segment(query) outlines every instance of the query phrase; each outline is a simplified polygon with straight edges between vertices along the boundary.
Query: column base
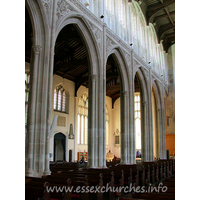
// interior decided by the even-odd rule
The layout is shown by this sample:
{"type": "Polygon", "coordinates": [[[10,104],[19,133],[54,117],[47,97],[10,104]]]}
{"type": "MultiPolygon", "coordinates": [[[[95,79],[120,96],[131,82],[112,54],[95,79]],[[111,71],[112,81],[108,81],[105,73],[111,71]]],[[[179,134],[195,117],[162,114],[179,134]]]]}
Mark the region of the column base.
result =
{"type": "Polygon", "coordinates": [[[28,169],[26,170],[25,171],[25,176],[32,177],[34,176],[34,171],[32,169],[28,169]]]}
{"type": "Polygon", "coordinates": [[[44,175],[51,175],[51,171],[49,170],[45,170],[43,174],[44,175]]]}
{"type": "Polygon", "coordinates": [[[44,175],[50,175],[51,173],[51,171],[41,172],[42,171],[37,172],[39,171],[35,171],[31,169],[27,169],[25,172],[25,176],[30,177],[42,177],[44,175]]]}

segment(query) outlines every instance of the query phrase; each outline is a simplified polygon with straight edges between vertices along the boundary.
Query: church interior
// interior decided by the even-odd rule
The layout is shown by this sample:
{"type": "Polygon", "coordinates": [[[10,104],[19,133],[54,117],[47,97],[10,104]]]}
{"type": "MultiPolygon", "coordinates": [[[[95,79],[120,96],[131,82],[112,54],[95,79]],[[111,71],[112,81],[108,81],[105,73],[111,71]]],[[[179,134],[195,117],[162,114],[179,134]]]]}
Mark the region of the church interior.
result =
{"type": "Polygon", "coordinates": [[[31,200],[40,199],[114,199],[175,199],[175,0],[44,0],[25,0],[25,7],[25,198],[31,200]],[[128,192],[124,190],[117,192],[47,192],[46,186],[55,186],[73,188],[99,185],[100,189],[108,184],[113,187],[137,186],[144,187],[146,191],[153,186],[157,188],[161,182],[169,190],[162,192],[128,192]]]}

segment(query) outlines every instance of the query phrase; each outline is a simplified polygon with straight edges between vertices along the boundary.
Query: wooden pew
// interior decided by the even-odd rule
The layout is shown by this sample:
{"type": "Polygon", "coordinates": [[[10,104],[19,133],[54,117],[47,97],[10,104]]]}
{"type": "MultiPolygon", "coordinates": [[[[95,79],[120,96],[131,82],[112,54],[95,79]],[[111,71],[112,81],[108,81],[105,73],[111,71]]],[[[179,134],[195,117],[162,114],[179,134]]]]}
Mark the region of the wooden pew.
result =
{"type": "MultiPolygon", "coordinates": [[[[161,181],[165,181],[168,178],[170,178],[170,173],[175,174],[175,161],[169,160],[158,160],[160,161],[142,163],[135,165],[119,165],[110,167],[107,169],[84,169],[80,170],[78,163],[57,163],[56,166],[52,166],[53,170],[54,168],[52,175],[43,177],[41,181],[48,181],[52,185],[57,185],[59,186],[66,185],[66,180],[71,179],[71,186],[75,187],[80,186],[88,185],[89,186],[102,184],[105,186],[109,181],[111,185],[120,186],[122,187],[126,185],[131,185],[136,187],[139,186],[144,186],[148,188],[150,182],[153,186],[157,181],[157,186],[161,181]],[[101,172],[103,174],[102,178],[98,177],[101,172]],[[88,177],[86,182],[85,176],[89,176],[88,177]],[[74,165],[75,169],[71,170],[74,165]],[[56,172],[61,171],[61,174],[56,172]]],[[[36,182],[33,182],[32,187],[30,184],[27,188],[29,193],[33,189],[39,194],[41,194],[41,184],[39,180],[38,181],[40,189],[36,186],[36,182]]],[[[80,198],[85,200],[89,198],[89,196],[93,195],[95,199],[94,194],[74,194],[72,192],[71,196],[78,195],[73,198],[80,198]]],[[[113,199],[114,194],[109,192],[107,195],[111,199],[113,199]]],[[[53,194],[56,198],[61,196],[57,194],[53,194]]],[[[117,196],[123,196],[123,190],[120,195],[120,192],[117,196]]],[[[102,194],[98,194],[98,198],[101,198],[102,194]]],[[[104,197],[107,194],[103,194],[104,197]]]]}

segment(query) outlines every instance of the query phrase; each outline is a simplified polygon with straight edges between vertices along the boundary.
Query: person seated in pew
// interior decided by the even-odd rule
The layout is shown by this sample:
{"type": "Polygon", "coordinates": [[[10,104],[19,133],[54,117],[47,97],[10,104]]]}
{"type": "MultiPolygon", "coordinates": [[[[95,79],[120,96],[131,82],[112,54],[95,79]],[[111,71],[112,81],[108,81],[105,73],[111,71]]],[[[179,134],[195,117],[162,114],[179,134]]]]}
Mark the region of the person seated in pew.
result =
{"type": "Polygon", "coordinates": [[[113,157],[112,161],[116,161],[117,159],[117,158],[114,154],[114,159],[113,157]]]}
{"type": "Polygon", "coordinates": [[[84,157],[82,157],[80,161],[80,164],[85,163],[84,157]]]}

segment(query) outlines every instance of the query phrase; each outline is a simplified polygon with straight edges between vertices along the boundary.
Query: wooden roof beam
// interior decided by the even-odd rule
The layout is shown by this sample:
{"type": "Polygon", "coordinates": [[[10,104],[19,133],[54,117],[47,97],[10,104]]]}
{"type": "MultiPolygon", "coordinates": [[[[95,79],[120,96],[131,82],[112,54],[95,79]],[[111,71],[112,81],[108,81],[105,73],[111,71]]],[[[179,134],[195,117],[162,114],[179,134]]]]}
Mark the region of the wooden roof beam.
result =
{"type": "Polygon", "coordinates": [[[55,52],[54,63],[56,63],[61,60],[65,59],[68,55],[72,55],[72,53],[74,53],[76,49],[81,48],[79,47],[83,47],[83,45],[81,44],[77,44],[76,46],[72,47],[65,46],[66,49],[61,51],[59,49],[59,53],[57,49],[57,52],[55,52]]]}
{"type": "Polygon", "coordinates": [[[174,23],[170,15],[169,16],[169,12],[167,8],[165,8],[165,10],[167,14],[169,19],[174,26],[174,23]]]}
{"type": "Polygon", "coordinates": [[[106,87],[106,91],[119,89],[120,91],[120,84],[117,85],[109,86],[106,87]]]}
{"type": "Polygon", "coordinates": [[[175,37],[175,31],[174,33],[166,34],[164,40],[171,37],[175,37]]]}
{"type": "MultiPolygon", "coordinates": [[[[167,18],[168,16],[168,14],[165,14],[155,17],[153,22],[155,23],[157,20],[167,18]]],[[[169,12],[170,17],[171,15],[175,15],[175,11],[171,12],[169,12]]]]}
{"type": "Polygon", "coordinates": [[[147,25],[151,22],[153,22],[153,18],[158,11],[159,13],[159,11],[164,9],[169,6],[175,3],[175,0],[166,0],[164,1],[162,2],[164,3],[156,3],[148,6],[147,8],[146,17],[147,21],[147,25]]]}
{"type": "Polygon", "coordinates": [[[159,38],[158,42],[160,42],[160,40],[162,40],[165,33],[176,28],[175,27],[173,24],[166,24],[168,25],[163,25],[159,27],[158,34],[158,40],[159,38]]]}
{"type": "Polygon", "coordinates": [[[54,73],[59,70],[63,68],[65,68],[67,69],[63,72],[65,73],[71,70],[72,69],[73,69],[81,65],[88,65],[87,56],[86,58],[78,60],[76,60],[60,64],[59,64],[56,66],[54,66],[54,73]]]}

